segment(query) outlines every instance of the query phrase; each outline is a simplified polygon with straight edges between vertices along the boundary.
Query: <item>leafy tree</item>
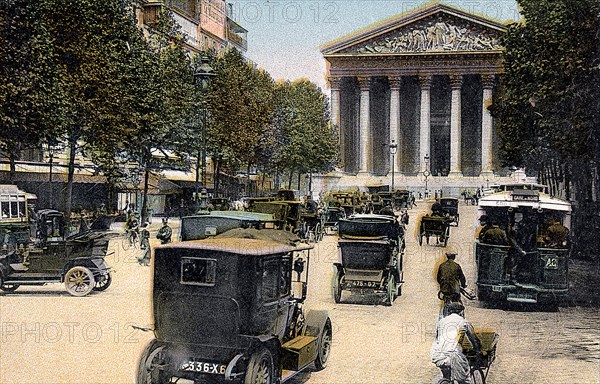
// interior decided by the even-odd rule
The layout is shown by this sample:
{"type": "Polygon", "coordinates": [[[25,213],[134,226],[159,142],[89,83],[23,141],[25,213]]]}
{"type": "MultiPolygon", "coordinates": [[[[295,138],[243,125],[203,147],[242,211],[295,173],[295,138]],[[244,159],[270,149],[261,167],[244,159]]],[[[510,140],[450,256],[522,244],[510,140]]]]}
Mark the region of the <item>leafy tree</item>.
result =
{"type": "MultiPolygon", "coordinates": [[[[510,25],[503,39],[506,50],[504,57],[505,74],[501,80],[500,93],[492,107],[494,115],[499,118],[499,134],[502,141],[501,155],[505,165],[525,166],[531,172],[535,172],[542,181],[550,184],[555,193],[563,190],[567,198],[573,199],[581,206],[592,197],[593,179],[588,175],[597,173],[600,148],[598,144],[600,117],[598,102],[600,97],[599,64],[599,0],[555,1],[545,0],[539,1],[519,0],[524,21],[510,25]]],[[[581,231],[575,219],[574,232],[581,231]]]]}
{"type": "Polygon", "coordinates": [[[276,119],[281,134],[275,136],[279,139],[276,155],[276,160],[280,169],[287,169],[290,173],[290,181],[294,171],[299,174],[306,173],[327,172],[333,169],[338,159],[336,133],[330,124],[328,99],[316,85],[306,79],[300,79],[293,82],[277,83],[278,105],[276,119]]]}
{"type": "Polygon", "coordinates": [[[209,107],[210,115],[210,123],[207,128],[208,134],[209,146],[217,157],[222,157],[224,153],[230,155],[230,161],[238,161],[249,168],[257,163],[261,149],[261,138],[264,131],[269,128],[273,114],[273,81],[268,73],[245,60],[236,49],[226,49],[220,54],[212,65],[216,74],[210,85],[209,107]]]}
{"type": "Polygon", "coordinates": [[[44,20],[45,14],[50,10],[48,2],[32,2],[24,0],[5,0],[0,3],[0,147],[7,152],[10,162],[10,178],[13,178],[15,171],[15,163],[22,149],[35,148],[52,136],[53,129],[60,124],[59,119],[61,109],[60,104],[60,90],[57,86],[57,72],[52,64],[55,58],[53,47],[53,38],[40,20],[44,20]]]}

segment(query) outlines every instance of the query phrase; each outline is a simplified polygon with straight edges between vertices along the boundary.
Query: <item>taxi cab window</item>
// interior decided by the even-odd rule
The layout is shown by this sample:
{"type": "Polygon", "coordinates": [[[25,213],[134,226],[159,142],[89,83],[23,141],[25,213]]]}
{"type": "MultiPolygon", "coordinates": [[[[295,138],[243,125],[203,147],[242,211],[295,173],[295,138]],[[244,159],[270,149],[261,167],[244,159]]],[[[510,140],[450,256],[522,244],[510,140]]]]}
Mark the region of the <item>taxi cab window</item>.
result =
{"type": "Polygon", "coordinates": [[[291,271],[291,259],[287,257],[283,258],[280,267],[279,291],[280,296],[285,296],[290,293],[291,271]]]}
{"type": "Polygon", "coordinates": [[[261,293],[262,299],[266,302],[276,300],[278,297],[278,286],[279,264],[280,264],[278,259],[271,259],[265,261],[263,267],[262,292],[261,293]]]}
{"type": "Polygon", "coordinates": [[[188,258],[185,257],[181,259],[181,284],[192,285],[211,286],[215,286],[216,264],[216,259],[188,258]]]}

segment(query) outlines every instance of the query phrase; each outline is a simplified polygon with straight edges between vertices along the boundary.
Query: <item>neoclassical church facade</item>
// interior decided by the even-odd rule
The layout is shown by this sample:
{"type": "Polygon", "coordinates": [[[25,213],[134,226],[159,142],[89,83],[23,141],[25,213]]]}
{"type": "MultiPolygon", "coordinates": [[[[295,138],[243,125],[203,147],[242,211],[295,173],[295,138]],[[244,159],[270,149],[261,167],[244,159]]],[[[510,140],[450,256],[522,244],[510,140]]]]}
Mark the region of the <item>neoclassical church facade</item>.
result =
{"type": "Polygon", "coordinates": [[[502,71],[503,49],[498,41],[506,29],[505,24],[440,3],[434,3],[381,22],[320,47],[328,68],[326,74],[331,92],[331,120],[339,129],[341,162],[338,174],[322,180],[329,187],[386,183],[393,167],[398,185],[420,185],[425,171],[435,185],[474,186],[495,181],[497,142],[493,120],[488,109],[493,99],[495,82],[502,71]],[[399,146],[396,155],[389,154],[391,142],[399,146]]]}

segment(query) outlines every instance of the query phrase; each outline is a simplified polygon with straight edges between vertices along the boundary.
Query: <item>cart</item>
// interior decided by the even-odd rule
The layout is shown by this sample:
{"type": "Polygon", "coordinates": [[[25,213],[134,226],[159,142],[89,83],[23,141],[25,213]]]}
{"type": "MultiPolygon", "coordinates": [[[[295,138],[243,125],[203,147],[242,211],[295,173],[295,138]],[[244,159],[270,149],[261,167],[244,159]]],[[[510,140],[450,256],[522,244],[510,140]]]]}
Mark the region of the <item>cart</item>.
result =
{"type": "Polygon", "coordinates": [[[401,288],[403,281],[402,261],[405,247],[404,240],[404,231],[396,219],[386,216],[371,214],[359,214],[339,221],[339,240],[338,245],[340,257],[340,261],[334,264],[336,271],[333,287],[335,303],[340,303],[342,299],[342,291],[347,290],[357,292],[361,294],[368,293],[383,294],[385,304],[391,306],[395,298],[401,294],[401,288]]]}
{"type": "Polygon", "coordinates": [[[445,198],[440,198],[438,202],[441,206],[441,210],[446,216],[449,220],[449,224],[454,226],[458,226],[459,220],[458,206],[459,200],[453,197],[443,197],[445,198]]]}
{"type": "Polygon", "coordinates": [[[300,217],[299,231],[302,238],[310,242],[312,241],[317,242],[321,241],[325,233],[325,217],[323,213],[319,210],[315,211],[307,211],[301,212],[300,217]]]}
{"type": "Polygon", "coordinates": [[[480,359],[474,351],[470,341],[464,334],[462,331],[459,337],[459,341],[468,360],[470,366],[471,382],[474,384],[485,384],[489,369],[496,356],[496,349],[499,336],[494,329],[488,328],[474,328],[474,333],[481,343],[481,355],[480,359]]]}
{"type": "Polygon", "coordinates": [[[423,216],[420,221],[419,228],[418,239],[419,245],[422,245],[424,237],[426,239],[426,243],[429,244],[430,237],[435,236],[438,244],[442,243],[445,248],[449,237],[449,231],[450,227],[448,218],[444,217],[434,216],[423,216]]]}

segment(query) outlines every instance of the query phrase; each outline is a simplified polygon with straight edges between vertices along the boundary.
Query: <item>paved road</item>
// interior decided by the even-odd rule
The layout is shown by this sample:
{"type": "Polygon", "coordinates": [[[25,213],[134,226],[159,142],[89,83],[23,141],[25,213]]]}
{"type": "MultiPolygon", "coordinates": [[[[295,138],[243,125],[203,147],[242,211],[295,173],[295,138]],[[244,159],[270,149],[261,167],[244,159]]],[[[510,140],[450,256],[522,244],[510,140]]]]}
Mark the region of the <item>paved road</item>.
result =
{"type": "MultiPolygon", "coordinates": [[[[131,328],[131,324],[146,325],[151,323],[149,290],[151,277],[150,269],[139,266],[132,251],[123,252],[118,239],[110,243],[114,254],[106,259],[116,270],[112,286],[105,292],[82,298],[70,297],[60,285],[19,289],[16,293],[0,296],[0,383],[133,383],[138,356],[152,335],[131,328]]],[[[426,208],[424,203],[412,210],[405,262],[405,283],[402,296],[397,299],[392,307],[381,305],[379,298],[351,296],[345,291],[342,304],[334,304],[331,292],[333,272],[332,264],[338,256],[335,236],[328,236],[313,250],[307,307],[328,309],[334,325],[334,342],[328,368],[324,371],[305,374],[294,379],[292,384],[383,383],[431,383],[438,372],[429,357],[434,325],[439,309],[433,272],[444,251],[442,247],[428,246],[419,247],[413,235],[415,218],[426,208]]],[[[596,309],[574,307],[548,311],[521,307],[483,308],[475,301],[467,303],[466,316],[476,326],[494,327],[501,335],[497,358],[489,374],[489,383],[600,383],[600,312],[596,309]]],[[[476,211],[474,207],[460,205],[461,220],[459,228],[452,228],[449,246],[459,253],[457,260],[462,265],[471,285],[474,280],[474,264],[471,239],[473,235],[476,211]]]]}

